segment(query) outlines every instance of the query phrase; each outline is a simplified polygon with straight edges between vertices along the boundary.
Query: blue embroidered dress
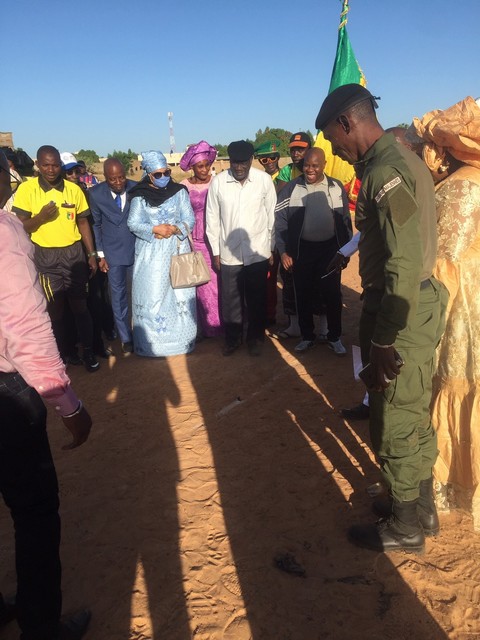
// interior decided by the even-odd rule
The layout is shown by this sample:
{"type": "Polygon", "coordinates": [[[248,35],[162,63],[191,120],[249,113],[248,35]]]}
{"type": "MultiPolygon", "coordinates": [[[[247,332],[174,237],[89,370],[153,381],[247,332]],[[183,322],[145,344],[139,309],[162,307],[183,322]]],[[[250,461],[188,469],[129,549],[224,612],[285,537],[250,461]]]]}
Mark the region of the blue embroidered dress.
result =
{"type": "Polygon", "coordinates": [[[128,227],[136,237],[132,292],[133,337],[135,353],[141,356],[168,356],[188,353],[192,351],[195,345],[196,331],[196,288],[175,289],[171,287],[169,274],[171,257],[177,250],[177,237],[181,239],[180,253],[185,253],[191,250],[186,234],[185,224],[192,230],[194,223],[194,215],[187,190],[183,188],[160,205],[150,206],[143,197],[134,197],[131,202],[128,223],[128,227]],[[174,224],[182,231],[182,235],[161,239],[155,239],[151,228],[159,224],[174,224]]]}

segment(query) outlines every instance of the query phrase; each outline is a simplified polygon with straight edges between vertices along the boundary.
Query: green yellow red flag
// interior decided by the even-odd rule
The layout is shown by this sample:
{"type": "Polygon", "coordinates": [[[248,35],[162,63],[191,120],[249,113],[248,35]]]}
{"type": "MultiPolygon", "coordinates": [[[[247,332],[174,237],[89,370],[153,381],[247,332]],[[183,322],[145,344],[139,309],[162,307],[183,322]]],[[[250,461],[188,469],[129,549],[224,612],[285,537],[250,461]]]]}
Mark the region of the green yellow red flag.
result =
{"type": "MultiPolygon", "coordinates": [[[[329,93],[342,85],[352,83],[358,83],[366,87],[366,79],[355,57],[348,35],[346,27],[347,23],[347,15],[350,9],[349,4],[349,0],[342,0],[342,11],[340,15],[340,23],[338,29],[337,49],[330,82],[329,93]]],[[[348,163],[333,155],[330,143],[326,141],[321,131],[319,132],[314,146],[322,148],[325,152],[327,162],[325,170],[327,174],[338,179],[345,185],[351,182],[354,175],[353,167],[348,163]]]]}
{"type": "Polygon", "coordinates": [[[343,4],[338,32],[337,49],[330,82],[329,93],[330,93],[340,86],[352,83],[357,83],[366,86],[366,79],[355,57],[346,28],[347,22],[347,16],[349,9],[349,0],[343,0],[343,4]]]}

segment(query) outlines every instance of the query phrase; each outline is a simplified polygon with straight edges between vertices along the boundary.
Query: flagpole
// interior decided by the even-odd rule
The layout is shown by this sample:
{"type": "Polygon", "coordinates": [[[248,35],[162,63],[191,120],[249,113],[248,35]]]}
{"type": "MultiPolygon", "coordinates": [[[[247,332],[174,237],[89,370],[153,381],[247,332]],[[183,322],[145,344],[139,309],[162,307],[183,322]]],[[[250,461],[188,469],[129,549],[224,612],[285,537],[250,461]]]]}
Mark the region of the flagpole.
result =
{"type": "MultiPolygon", "coordinates": [[[[337,50],[331,78],[330,82],[329,93],[343,84],[356,83],[365,84],[363,75],[354,55],[347,33],[346,27],[348,20],[349,4],[349,0],[342,0],[342,7],[340,15],[340,22],[338,28],[337,50]]],[[[354,176],[353,167],[338,157],[333,155],[330,143],[326,140],[320,131],[314,145],[324,150],[327,162],[326,169],[327,174],[339,179],[344,184],[350,184],[354,176]]]]}
{"type": "Polygon", "coordinates": [[[350,9],[349,6],[349,0],[343,0],[343,4],[342,11],[340,15],[340,24],[338,28],[339,30],[343,28],[347,24],[348,20],[347,15],[350,9]]]}

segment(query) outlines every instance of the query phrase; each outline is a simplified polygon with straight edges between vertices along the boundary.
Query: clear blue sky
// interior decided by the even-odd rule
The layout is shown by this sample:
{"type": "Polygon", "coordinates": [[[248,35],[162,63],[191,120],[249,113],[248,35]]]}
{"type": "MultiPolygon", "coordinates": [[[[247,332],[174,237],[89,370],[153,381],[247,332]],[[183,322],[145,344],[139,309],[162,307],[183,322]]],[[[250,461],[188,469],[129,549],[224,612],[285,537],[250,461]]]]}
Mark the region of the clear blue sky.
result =
{"type": "MultiPolygon", "coordinates": [[[[6,35],[2,68],[3,99],[0,108],[0,131],[13,131],[15,145],[25,148],[33,157],[41,144],[52,144],[63,150],[94,149],[102,156],[115,149],[140,151],[153,148],[169,151],[168,111],[173,111],[177,151],[202,138],[214,143],[254,137],[257,130],[269,126],[291,130],[314,129],[315,116],[328,89],[335,52],[341,2],[337,0],[246,0],[238,1],[148,0],[138,3],[121,0],[84,0],[80,3],[51,0],[16,0],[2,6],[2,27],[6,35]]],[[[408,121],[434,108],[445,108],[468,95],[480,96],[480,0],[350,0],[348,35],[371,92],[381,97],[378,117],[385,127],[408,121]]]]}

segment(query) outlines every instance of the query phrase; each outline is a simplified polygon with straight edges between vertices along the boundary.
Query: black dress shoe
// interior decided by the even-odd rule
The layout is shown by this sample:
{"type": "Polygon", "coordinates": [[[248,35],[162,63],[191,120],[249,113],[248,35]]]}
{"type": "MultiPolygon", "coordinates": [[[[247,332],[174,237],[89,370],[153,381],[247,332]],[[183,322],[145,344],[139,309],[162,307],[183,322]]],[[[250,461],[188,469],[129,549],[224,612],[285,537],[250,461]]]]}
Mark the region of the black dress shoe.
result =
{"type": "Polygon", "coordinates": [[[112,349],[108,347],[106,348],[100,349],[95,352],[97,356],[107,359],[112,356],[114,355],[112,349]]]}
{"type": "Polygon", "coordinates": [[[91,612],[87,609],[83,609],[70,616],[64,616],[60,622],[58,634],[55,638],[55,640],[81,640],[85,635],[91,619],[91,612]]]}
{"type": "Polygon", "coordinates": [[[237,345],[228,345],[228,344],[223,347],[222,351],[222,355],[226,357],[230,356],[238,349],[240,345],[236,344],[237,345]]]}
{"type": "Polygon", "coordinates": [[[68,354],[70,355],[66,355],[62,358],[65,364],[73,365],[78,366],[83,364],[83,360],[76,354],[68,354]]]}
{"type": "Polygon", "coordinates": [[[263,342],[259,340],[254,340],[248,343],[247,342],[247,347],[249,355],[254,357],[258,357],[261,356],[263,348],[263,342]]]}
{"type": "Polygon", "coordinates": [[[134,349],[133,346],[133,342],[129,341],[127,342],[122,342],[121,349],[122,347],[122,351],[124,354],[128,354],[133,353],[134,349]]]}
{"type": "Polygon", "coordinates": [[[16,618],[17,612],[15,602],[15,596],[1,598],[0,604],[0,628],[4,627],[16,618]]]}
{"type": "Polygon", "coordinates": [[[369,419],[370,411],[369,406],[364,404],[365,403],[361,403],[354,407],[350,408],[346,408],[341,410],[341,414],[344,418],[354,420],[365,420],[369,419]]]}
{"type": "Polygon", "coordinates": [[[96,358],[91,348],[85,348],[83,352],[83,360],[85,367],[88,372],[96,372],[100,367],[99,363],[96,358]]]}

